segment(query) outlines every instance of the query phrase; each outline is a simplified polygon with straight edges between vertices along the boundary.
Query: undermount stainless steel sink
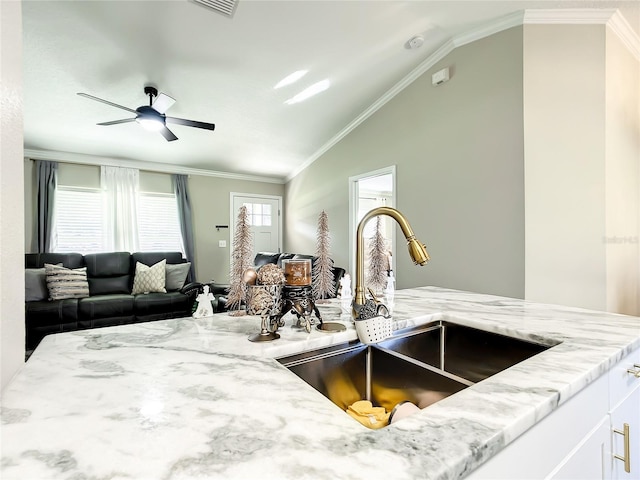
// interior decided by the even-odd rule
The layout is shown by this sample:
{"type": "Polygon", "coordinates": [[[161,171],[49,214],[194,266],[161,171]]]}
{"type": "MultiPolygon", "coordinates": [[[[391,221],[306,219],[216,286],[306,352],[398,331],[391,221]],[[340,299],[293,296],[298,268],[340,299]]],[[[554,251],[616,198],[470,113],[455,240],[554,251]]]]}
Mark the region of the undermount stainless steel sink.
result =
{"type": "Polygon", "coordinates": [[[389,412],[400,402],[409,401],[423,408],[550,348],[554,344],[542,344],[485,331],[444,321],[438,321],[427,325],[398,333],[394,336],[376,345],[367,346],[357,342],[352,342],[276,359],[343,410],[358,400],[369,399],[375,406],[382,406],[389,412]]]}

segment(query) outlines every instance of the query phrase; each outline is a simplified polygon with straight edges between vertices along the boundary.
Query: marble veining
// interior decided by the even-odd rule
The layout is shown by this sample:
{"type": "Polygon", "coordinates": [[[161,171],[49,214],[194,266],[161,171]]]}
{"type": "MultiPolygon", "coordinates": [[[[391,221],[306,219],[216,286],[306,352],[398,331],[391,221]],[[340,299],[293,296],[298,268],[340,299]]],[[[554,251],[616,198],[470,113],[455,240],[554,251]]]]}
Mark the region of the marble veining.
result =
{"type": "Polygon", "coordinates": [[[3,479],[105,480],[110,479],[389,479],[451,479],[463,477],[604,373],[627,354],[640,346],[640,318],[430,287],[397,291],[391,308],[397,330],[436,320],[444,320],[555,346],[384,429],[369,431],[277,362],[273,358],[357,339],[350,318],[341,315],[338,301],[320,306],[324,320],[343,322],[348,330],[332,334],[293,328],[294,318],[288,315],[279,341],[268,343],[249,343],[246,336],[259,330],[258,317],[233,317],[223,314],[201,319],[175,319],[47,336],[2,395],[2,455],[0,475],[3,479]]]}

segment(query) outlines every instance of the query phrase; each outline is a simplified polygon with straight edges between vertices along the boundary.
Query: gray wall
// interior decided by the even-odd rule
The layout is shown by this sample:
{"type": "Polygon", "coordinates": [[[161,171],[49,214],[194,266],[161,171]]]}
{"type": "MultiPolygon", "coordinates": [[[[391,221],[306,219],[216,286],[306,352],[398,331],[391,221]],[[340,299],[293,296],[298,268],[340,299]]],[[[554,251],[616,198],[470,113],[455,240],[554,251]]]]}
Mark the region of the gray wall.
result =
{"type": "Polygon", "coordinates": [[[261,194],[279,196],[284,196],[284,185],[240,180],[233,180],[216,177],[190,175],[189,180],[189,190],[192,202],[195,242],[195,249],[197,261],[196,268],[196,276],[198,281],[207,282],[214,280],[218,283],[228,283],[230,264],[231,241],[229,229],[216,230],[215,225],[231,225],[230,198],[230,192],[261,194]],[[220,248],[218,244],[219,240],[227,240],[227,248],[220,248]]]}
{"type": "Polygon", "coordinates": [[[402,288],[421,285],[432,285],[518,297],[524,297],[524,184],[523,173],[522,28],[519,26],[456,49],[398,95],[286,185],[285,220],[285,250],[311,252],[315,250],[315,231],[318,213],[323,209],[327,210],[333,241],[332,253],[338,265],[348,266],[348,177],[390,165],[397,164],[397,208],[407,216],[419,238],[426,244],[432,260],[423,268],[413,266],[400,241],[397,250],[397,287],[402,288]],[[431,74],[446,66],[451,70],[451,81],[437,87],[431,86],[431,74]]]}
{"type": "MultiPolygon", "coordinates": [[[[230,192],[236,192],[284,196],[284,185],[241,180],[232,180],[218,177],[195,175],[190,175],[188,183],[192,203],[195,244],[195,256],[196,280],[206,282],[213,280],[219,283],[228,283],[230,252],[229,228],[216,231],[215,225],[230,225],[230,192]],[[218,240],[227,240],[227,248],[218,247],[218,240]]],[[[97,188],[100,186],[100,167],[95,165],[59,163],[58,182],[61,185],[97,188]]],[[[26,250],[31,251],[33,239],[35,217],[33,197],[35,190],[35,179],[33,173],[33,162],[26,159],[24,163],[25,177],[25,227],[28,233],[25,243],[26,250]]],[[[151,172],[140,170],[140,191],[166,193],[172,193],[171,175],[166,173],[151,172]]]]}

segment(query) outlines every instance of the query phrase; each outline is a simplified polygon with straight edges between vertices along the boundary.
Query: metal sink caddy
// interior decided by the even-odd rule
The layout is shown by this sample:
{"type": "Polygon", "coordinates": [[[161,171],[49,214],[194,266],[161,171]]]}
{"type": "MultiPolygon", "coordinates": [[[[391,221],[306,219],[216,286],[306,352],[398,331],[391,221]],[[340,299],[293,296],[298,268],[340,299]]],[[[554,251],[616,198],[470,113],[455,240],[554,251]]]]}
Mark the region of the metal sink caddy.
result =
{"type": "Polygon", "coordinates": [[[403,401],[410,401],[421,409],[548,349],[555,344],[543,344],[490,332],[441,320],[422,326],[398,332],[392,337],[369,347],[357,341],[283,357],[277,360],[343,410],[356,401],[365,399],[390,411],[403,401]]]}

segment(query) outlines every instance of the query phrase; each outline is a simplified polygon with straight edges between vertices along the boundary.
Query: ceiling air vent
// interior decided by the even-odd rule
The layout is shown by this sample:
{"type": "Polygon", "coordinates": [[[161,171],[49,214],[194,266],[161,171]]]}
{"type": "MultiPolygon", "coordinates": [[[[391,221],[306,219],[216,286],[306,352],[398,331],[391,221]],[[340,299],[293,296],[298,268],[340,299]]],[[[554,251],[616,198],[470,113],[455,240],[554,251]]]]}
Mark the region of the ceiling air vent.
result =
{"type": "Polygon", "coordinates": [[[230,18],[232,17],[235,11],[238,1],[236,0],[191,0],[192,2],[203,6],[214,11],[230,18]]]}

